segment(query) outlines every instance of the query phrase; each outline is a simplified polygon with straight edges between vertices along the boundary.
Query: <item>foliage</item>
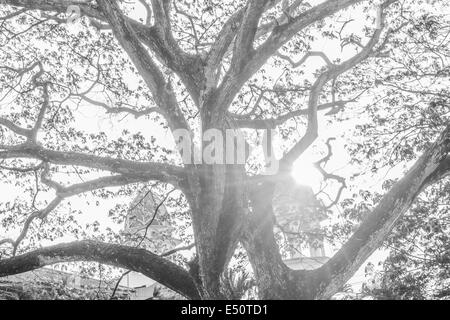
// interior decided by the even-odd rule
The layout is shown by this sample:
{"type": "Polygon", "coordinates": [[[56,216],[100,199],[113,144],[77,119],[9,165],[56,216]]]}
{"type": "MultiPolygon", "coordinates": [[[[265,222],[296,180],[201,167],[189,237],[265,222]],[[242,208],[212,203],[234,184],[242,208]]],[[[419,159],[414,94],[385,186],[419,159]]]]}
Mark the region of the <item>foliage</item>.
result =
{"type": "MultiPolygon", "coordinates": [[[[203,130],[213,127],[241,129],[255,146],[265,129],[277,128],[279,135],[274,151],[281,160],[282,169],[274,180],[282,185],[298,158],[312,152],[323,179],[315,195],[329,224],[315,230],[337,248],[349,240],[416,160],[430,148],[449,123],[450,27],[447,1],[437,1],[439,10],[434,10],[423,0],[379,1],[221,1],[217,0],[149,1],[77,1],[84,14],[73,24],[67,23],[69,16],[60,1],[23,2],[0,1],[0,189],[10,191],[0,199],[0,261],[61,241],[88,239],[136,248],[142,244],[141,239],[131,239],[121,230],[134,198],[150,190],[168,208],[167,220],[176,230],[151,243],[159,263],[172,262],[171,267],[182,266],[180,274],[205,290],[207,298],[217,295],[242,299],[251,287],[261,285],[255,277],[265,270],[247,274],[248,262],[280,272],[271,280],[302,279],[302,275],[277,265],[289,250],[273,212],[256,212],[257,205],[267,200],[266,208],[272,209],[272,194],[263,189],[263,198],[249,199],[273,181],[261,174],[265,164],[261,154],[249,158],[244,169],[228,166],[183,163],[172,135],[174,129],[187,128],[198,141],[203,130]],[[171,236],[181,240],[184,247],[195,243],[195,255],[175,252],[165,256],[160,243],[171,236]],[[350,159],[335,159],[329,138],[335,139],[350,159]]],[[[401,216],[384,245],[392,250],[379,282],[381,288],[369,294],[394,298],[426,298],[443,296],[446,290],[448,250],[447,223],[449,183],[446,179],[430,186],[414,202],[413,208],[401,216]]],[[[311,235],[302,232],[289,236],[300,249],[310,241],[311,235]]],[[[47,298],[70,296],[66,293],[45,293],[47,298]]],[[[86,266],[93,273],[102,271],[98,264],[86,266]]],[[[345,263],[359,263],[355,256],[345,263]]],[[[308,289],[312,298],[320,294],[308,289]]],[[[178,277],[161,277],[170,282],[178,277]]]]}

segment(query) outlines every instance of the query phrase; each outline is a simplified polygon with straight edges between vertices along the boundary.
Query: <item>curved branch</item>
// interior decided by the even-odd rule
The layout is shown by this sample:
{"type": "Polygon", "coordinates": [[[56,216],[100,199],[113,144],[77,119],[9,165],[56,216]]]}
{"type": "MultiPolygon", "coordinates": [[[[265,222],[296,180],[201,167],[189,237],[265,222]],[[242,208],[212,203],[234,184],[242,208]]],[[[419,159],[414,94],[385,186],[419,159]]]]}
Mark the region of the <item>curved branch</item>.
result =
{"type": "MultiPolygon", "coordinates": [[[[318,114],[317,116],[319,98],[322,90],[328,81],[336,78],[354,67],[366,59],[375,54],[375,47],[379,42],[383,31],[384,25],[385,12],[382,10],[382,20],[380,28],[376,30],[368,42],[358,54],[338,65],[331,65],[328,70],[322,73],[311,88],[308,105],[308,121],[306,133],[294,147],[281,159],[280,166],[282,170],[289,170],[296,159],[314,142],[318,135],[318,114]]],[[[387,1],[382,7],[383,10],[391,3],[396,1],[387,1]]]]}
{"type": "Polygon", "coordinates": [[[147,14],[147,16],[145,22],[146,25],[149,26],[151,25],[152,13],[152,9],[150,5],[148,4],[146,0],[139,0],[139,1],[145,9],[147,14]]]}
{"type": "Polygon", "coordinates": [[[152,107],[144,110],[138,111],[132,108],[126,107],[113,107],[109,106],[105,103],[98,101],[88,97],[84,94],[72,94],[72,96],[78,97],[83,100],[93,105],[98,106],[104,109],[107,114],[118,114],[125,113],[133,115],[136,119],[154,113],[158,113],[167,118],[167,114],[161,108],[157,107],[152,107]]]}
{"type": "Polygon", "coordinates": [[[135,177],[132,178],[121,175],[104,177],[66,187],[54,181],[47,177],[49,170],[49,166],[46,162],[43,166],[44,169],[41,174],[41,182],[51,188],[55,189],[56,193],[56,197],[43,209],[35,211],[28,216],[20,233],[16,240],[9,239],[1,240],[0,245],[10,243],[13,248],[13,255],[15,255],[21,243],[25,238],[31,225],[35,219],[43,220],[54,210],[58,207],[63,200],[69,197],[98,189],[109,187],[122,186],[128,184],[140,182],[145,182],[149,179],[135,177]]]}
{"type": "Polygon", "coordinates": [[[199,295],[193,280],[187,271],[173,263],[161,257],[143,249],[114,244],[110,244],[94,241],[85,240],[83,241],[61,244],[36,250],[10,259],[0,260],[0,277],[22,273],[58,263],[68,262],[87,261],[96,262],[130,270],[141,273],[146,276],[190,299],[198,299],[199,295]]]}
{"type": "Polygon", "coordinates": [[[44,209],[33,212],[26,220],[23,227],[21,232],[15,241],[8,239],[4,241],[11,243],[13,247],[13,256],[15,256],[18,249],[21,243],[25,238],[31,225],[34,220],[38,218],[42,220],[46,218],[54,209],[59,206],[63,199],[63,197],[57,196],[54,200],[49,203],[44,209]]]}
{"type": "Polygon", "coordinates": [[[238,34],[237,35],[234,47],[231,65],[233,69],[236,68],[235,72],[240,72],[242,67],[251,56],[254,50],[253,46],[260,19],[266,7],[267,0],[249,0],[247,3],[238,34]]]}
{"type": "MultiPolygon", "coordinates": [[[[279,116],[279,117],[267,119],[238,119],[233,121],[235,125],[240,128],[261,129],[265,129],[274,128],[281,125],[287,121],[295,117],[303,116],[308,115],[308,109],[302,109],[298,110],[295,110],[279,116]]],[[[338,101],[326,103],[322,104],[317,107],[317,111],[321,111],[331,109],[327,114],[328,115],[333,114],[337,112],[336,110],[340,110],[344,108],[347,103],[353,102],[353,100],[346,101],[338,101]]],[[[236,117],[234,114],[232,117],[236,117]]]]}
{"type": "Polygon", "coordinates": [[[341,196],[343,191],[347,187],[345,178],[335,174],[327,172],[322,165],[322,164],[326,165],[328,161],[329,161],[333,154],[331,145],[331,141],[336,140],[335,138],[329,138],[326,142],[328,152],[326,156],[313,164],[322,175],[325,180],[334,180],[340,184],[340,188],[338,190],[335,198],[332,203],[327,206],[326,209],[330,209],[339,202],[341,196]]]}
{"type": "Polygon", "coordinates": [[[353,275],[378,247],[380,247],[393,228],[398,219],[406,212],[417,197],[425,188],[450,174],[450,124],[435,142],[417,161],[404,177],[398,181],[382,199],[376,208],[366,218],[348,241],[324,266],[317,270],[322,280],[320,298],[329,298],[338,291],[353,275]]]}
{"type": "Polygon", "coordinates": [[[3,126],[10,130],[16,134],[26,137],[32,136],[31,135],[31,130],[20,127],[15,124],[11,121],[7,119],[3,118],[0,118],[0,126],[3,126]]]}
{"type": "Polygon", "coordinates": [[[306,62],[310,57],[320,57],[326,63],[328,67],[332,67],[334,65],[325,53],[321,51],[308,51],[299,61],[295,62],[294,62],[291,57],[278,53],[275,55],[284,60],[285,60],[290,63],[292,68],[296,68],[300,66],[306,62]]]}
{"type": "MultiPolygon", "coordinates": [[[[216,39],[208,55],[207,64],[209,69],[216,69],[222,59],[232,53],[234,45],[233,41],[236,39],[236,32],[243,18],[245,11],[245,7],[244,7],[234,13],[223,26],[216,39]]],[[[260,25],[257,30],[254,37],[257,40],[262,38],[272,31],[275,26],[286,23],[290,17],[289,14],[299,7],[302,4],[303,0],[296,0],[288,6],[282,8],[284,12],[277,18],[274,21],[260,25]]],[[[264,12],[266,12],[279,4],[282,0],[270,0],[266,5],[264,12]]]]}

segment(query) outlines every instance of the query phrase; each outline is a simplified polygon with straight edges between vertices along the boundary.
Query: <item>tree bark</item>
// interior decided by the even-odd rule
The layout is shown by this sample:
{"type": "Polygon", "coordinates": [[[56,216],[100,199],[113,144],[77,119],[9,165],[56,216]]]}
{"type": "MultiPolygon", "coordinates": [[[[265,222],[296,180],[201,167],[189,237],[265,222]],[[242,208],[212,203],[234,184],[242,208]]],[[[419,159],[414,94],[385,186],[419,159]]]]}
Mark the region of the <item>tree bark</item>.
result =
{"type": "Polygon", "coordinates": [[[200,180],[201,192],[198,199],[199,203],[198,211],[193,211],[193,226],[196,239],[197,259],[199,266],[200,277],[204,298],[209,299],[224,299],[220,291],[220,277],[232,256],[239,241],[240,230],[245,213],[246,193],[244,189],[244,181],[245,171],[242,166],[226,165],[202,165],[200,180]]]}
{"type": "Polygon", "coordinates": [[[178,293],[190,299],[199,299],[199,294],[193,280],[187,271],[173,263],[161,257],[143,249],[88,240],[84,241],[62,244],[40,249],[18,256],[8,259],[0,260],[0,277],[22,273],[58,263],[82,261],[93,261],[104,264],[127,269],[141,273],[164,285],[178,293]]]}
{"type": "Polygon", "coordinates": [[[450,125],[448,125],[436,141],[416,162],[403,178],[399,180],[383,198],[377,206],[366,218],[344,246],[323,266],[315,272],[317,277],[321,278],[316,298],[325,299],[329,298],[339,291],[376,249],[380,247],[393,228],[400,217],[407,212],[417,197],[425,188],[450,174],[450,125]]]}

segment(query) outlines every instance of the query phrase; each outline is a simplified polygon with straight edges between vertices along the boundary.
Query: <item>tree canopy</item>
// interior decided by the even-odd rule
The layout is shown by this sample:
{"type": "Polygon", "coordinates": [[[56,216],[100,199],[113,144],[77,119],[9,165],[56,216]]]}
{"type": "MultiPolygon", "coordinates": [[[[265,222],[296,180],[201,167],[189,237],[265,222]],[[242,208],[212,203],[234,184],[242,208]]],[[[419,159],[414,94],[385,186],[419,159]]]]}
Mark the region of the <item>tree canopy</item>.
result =
{"type": "MultiPolygon", "coordinates": [[[[190,299],[236,298],[247,284],[254,283],[260,299],[327,299],[336,294],[379,247],[392,248],[391,267],[399,260],[398,251],[405,253],[400,259],[423,259],[444,265],[448,259],[447,223],[450,162],[449,82],[450,30],[448,1],[396,0],[337,0],[313,1],[291,0],[180,0],[82,0],[1,0],[0,5],[0,178],[0,229],[5,236],[0,236],[0,277],[66,262],[94,262],[139,272],[190,299]],[[333,254],[326,263],[314,270],[293,270],[286,265],[285,231],[280,227],[274,213],[273,199],[278,186],[290,183],[297,160],[309,152],[315,155],[314,165],[324,178],[316,196],[328,222],[317,231],[333,246],[333,254]],[[157,238],[152,249],[120,231],[134,196],[150,192],[159,200],[152,215],[156,218],[163,204],[182,246],[169,252],[158,251],[157,238]],[[226,138],[229,130],[246,136],[244,163],[229,163],[223,160],[237,144],[237,138],[210,153],[213,162],[196,158],[194,150],[211,151],[209,143],[226,138]],[[229,270],[231,261],[251,265],[252,281],[234,279],[229,270]],[[276,155],[276,172],[267,172],[267,153],[276,155]],[[193,248],[195,252],[191,260],[178,253],[193,248]],[[94,220],[101,211],[108,211],[107,219],[94,220]],[[74,242],[60,243],[64,238],[72,238],[74,242]],[[260,151],[249,153],[250,145],[260,151]]],[[[312,234],[294,234],[300,247],[312,234]]],[[[409,273],[415,267],[402,265],[409,273]]]]}

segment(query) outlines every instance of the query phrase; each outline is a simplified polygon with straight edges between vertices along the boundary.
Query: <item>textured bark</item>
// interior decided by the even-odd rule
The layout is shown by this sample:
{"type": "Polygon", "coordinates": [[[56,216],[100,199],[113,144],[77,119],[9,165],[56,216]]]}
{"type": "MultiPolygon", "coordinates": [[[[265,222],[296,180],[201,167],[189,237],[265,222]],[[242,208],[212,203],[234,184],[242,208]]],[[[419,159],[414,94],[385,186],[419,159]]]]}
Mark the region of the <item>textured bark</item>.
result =
{"type": "Polygon", "coordinates": [[[317,271],[322,279],[319,298],[328,298],[340,290],[343,286],[375,250],[380,247],[395,225],[396,221],[408,210],[416,198],[428,185],[432,184],[450,174],[450,124],[435,142],[417,161],[404,177],[398,181],[382,199],[375,209],[371,212],[348,241],[330,261],[317,271]]]}
{"type": "Polygon", "coordinates": [[[272,207],[272,200],[274,192],[274,183],[263,183],[254,189],[251,196],[252,206],[252,211],[248,218],[248,222],[243,235],[243,243],[248,255],[257,280],[260,297],[264,299],[289,299],[290,295],[288,274],[289,270],[282,260],[278,246],[275,240],[273,230],[275,216],[274,218],[272,207]]]}
{"type": "Polygon", "coordinates": [[[0,260],[0,277],[17,274],[41,268],[45,266],[64,262],[87,261],[93,261],[138,272],[143,274],[149,277],[188,298],[194,299],[198,299],[199,295],[193,280],[187,271],[169,261],[147,251],[143,249],[112,244],[108,244],[94,241],[83,241],[57,245],[41,249],[5,260],[0,260]]]}
{"type": "Polygon", "coordinates": [[[247,252],[258,284],[259,294],[261,299],[301,300],[312,299],[317,295],[318,285],[320,280],[314,272],[305,270],[299,271],[293,271],[285,265],[280,254],[280,249],[274,237],[274,223],[275,219],[272,206],[272,200],[275,186],[275,182],[266,182],[257,185],[252,191],[251,195],[252,211],[248,218],[242,241],[247,252]]]}
{"type": "Polygon", "coordinates": [[[193,224],[196,237],[197,259],[199,266],[199,276],[203,290],[204,297],[210,299],[223,298],[220,292],[220,276],[225,269],[239,241],[240,228],[245,213],[244,209],[246,194],[243,188],[245,184],[243,167],[222,165],[209,166],[205,165],[202,169],[200,181],[201,192],[198,196],[200,205],[197,211],[193,211],[193,224]]]}

